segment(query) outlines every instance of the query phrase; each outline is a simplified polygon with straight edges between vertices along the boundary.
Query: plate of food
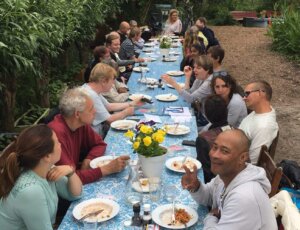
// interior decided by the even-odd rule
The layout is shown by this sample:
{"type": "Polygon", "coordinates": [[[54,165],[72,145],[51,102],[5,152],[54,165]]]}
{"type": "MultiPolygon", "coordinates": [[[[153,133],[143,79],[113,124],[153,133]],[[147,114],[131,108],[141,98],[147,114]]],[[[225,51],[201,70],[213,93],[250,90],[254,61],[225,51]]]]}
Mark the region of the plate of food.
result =
{"type": "Polygon", "coordinates": [[[201,164],[197,159],[190,157],[186,157],[186,160],[184,156],[176,156],[178,157],[174,157],[167,160],[165,164],[167,168],[171,170],[176,172],[185,173],[183,166],[184,165],[192,171],[195,165],[199,171],[202,165],[201,164]],[[184,163],[183,161],[184,159],[184,163]]]}
{"type": "Polygon", "coordinates": [[[166,73],[171,76],[180,76],[184,75],[184,72],[182,71],[167,71],[166,73]]]}
{"type": "Polygon", "coordinates": [[[173,62],[177,61],[177,58],[175,57],[166,57],[168,58],[163,58],[163,60],[161,61],[168,62],[173,62]]]}
{"type": "Polygon", "coordinates": [[[130,101],[131,100],[134,100],[140,98],[145,98],[149,100],[153,99],[152,98],[151,96],[143,94],[133,94],[129,96],[130,101]]]}
{"type": "Polygon", "coordinates": [[[128,129],[132,129],[136,126],[137,122],[132,120],[117,120],[111,123],[111,127],[118,130],[127,131],[128,129]]]}
{"type": "Polygon", "coordinates": [[[179,56],[180,54],[180,53],[175,51],[171,51],[170,50],[169,55],[179,56]]]}
{"type": "Polygon", "coordinates": [[[150,38],[149,41],[157,41],[159,39],[157,38],[150,38]]]}
{"type": "Polygon", "coordinates": [[[134,67],[133,70],[133,71],[138,72],[147,72],[150,70],[148,69],[150,68],[146,67],[136,66],[138,67],[134,67]]]}
{"type": "Polygon", "coordinates": [[[190,128],[188,126],[177,124],[173,124],[169,125],[166,125],[164,126],[166,130],[166,133],[170,135],[184,135],[189,133],[190,132],[190,128]]]}
{"type": "Polygon", "coordinates": [[[82,202],[75,206],[72,213],[73,213],[74,218],[78,220],[83,220],[87,222],[103,222],[113,218],[114,217],[119,213],[120,208],[119,204],[112,200],[108,199],[97,198],[93,198],[82,202]],[[84,217],[84,216],[89,215],[89,217],[85,218],[84,217]],[[94,215],[92,214],[95,213],[94,215]]]}
{"type": "Polygon", "coordinates": [[[158,80],[154,78],[149,78],[151,77],[147,78],[149,77],[146,78],[138,79],[138,82],[149,84],[155,84],[159,81],[158,80]]]}
{"type": "Polygon", "coordinates": [[[135,191],[145,193],[149,192],[149,182],[148,178],[140,178],[142,179],[138,179],[140,180],[138,181],[133,182],[132,186],[134,190],[137,190],[135,191]]]}
{"type": "Polygon", "coordinates": [[[98,167],[100,167],[106,165],[111,162],[114,158],[113,156],[100,156],[102,157],[98,157],[94,159],[91,161],[90,162],[90,167],[94,169],[98,167]]]}
{"type": "MultiPolygon", "coordinates": [[[[185,86],[185,83],[176,83],[182,88],[186,87],[185,86]]],[[[168,84],[167,85],[168,87],[173,88],[174,88],[172,85],[168,84]]]]}
{"type": "Polygon", "coordinates": [[[172,223],[172,204],[166,204],[161,206],[160,206],[153,210],[152,214],[152,218],[154,222],[162,227],[164,227],[170,229],[185,229],[189,227],[190,227],[196,223],[198,219],[198,215],[196,211],[190,207],[187,206],[182,204],[175,204],[175,223],[172,223]]]}
{"type": "Polygon", "coordinates": [[[159,94],[161,95],[156,95],[155,98],[160,101],[165,101],[167,102],[176,101],[178,98],[179,97],[173,94],[159,94]]]}

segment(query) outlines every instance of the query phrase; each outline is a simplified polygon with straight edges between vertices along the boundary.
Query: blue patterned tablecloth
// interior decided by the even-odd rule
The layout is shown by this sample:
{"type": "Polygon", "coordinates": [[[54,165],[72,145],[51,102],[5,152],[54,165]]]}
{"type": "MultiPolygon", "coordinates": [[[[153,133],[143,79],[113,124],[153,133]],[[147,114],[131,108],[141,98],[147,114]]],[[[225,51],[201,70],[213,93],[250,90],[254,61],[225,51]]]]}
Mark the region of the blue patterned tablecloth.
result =
{"type": "MultiPolygon", "coordinates": [[[[153,101],[153,105],[144,105],[142,109],[137,109],[135,113],[139,115],[140,114],[146,113],[160,115],[164,115],[163,112],[166,107],[171,106],[181,106],[190,107],[190,103],[188,103],[181,98],[178,94],[178,92],[173,88],[168,87],[165,83],[164,88],[156,88],[152,89],[147,87],[147,85],[138,81],[141,77],[141,73],[136,72],[132,72],[131,76],[127,85],[130,90],[129,93],[132,94],[145,94],[151,96],[153,101]],[[180,97],[177,100],[172,102],[166,102],[158,101],[154,96],[161,94],[169,94],[171,93],[180,97]]],[[[180,54],[179,56],[174,56],[178,59],[174,62],[163,62],[160,54],[156,52],[152,54],[145,53],[141,53],[140,57],[149,57],[149,55],[155,55],[156,61],[150,62],[147,63],[150,71],[142,74],[149,78],[160,79],[160,76],[164,74],[168,71],[180,70],[180,63],[182,59],[182,46],[177,48],[172,48],[170,52],[176,52],[180,54]]],[[[177,80],[175,81],[184,83],[185,79],[184,75],[176,77],[173,77],[177,80]]]]}
{"type": "MultiPolygon", "coordinates": [[[[93,198],[110,198],[115,200],[120,206],[120,211],[117,216],[108,221],[102,223],[98,223],[98,229],[107,229],[111,230],[124,229],[131,229],[123,225],[123,221],[130,219],[133,214],[131,205],[126,201],[125,194],[125,187],[129,172],[129,168],[127,166],[126,169],[120,173],[115,174],[105,177],[98,181],[84,186],[83,198],[72,203],[58,229],[62,230],[83,229],[83,224],[75,220],[72,215],[72,211],[77,204],[85,200],[93,198]]],[[[180,192],[177,197],[177,201],[193,208],[197,211],[199,218],[196,224],[189,229],[203,229],[203,220],[207,212],[206,207],[197,204],[191,197],[187,191],[182,189],[180,183],[182,174],[171,171],[165,167],[162,175],[163,187],[167,185],[176,185],[180,192]]],[[[124,132],[114,130],[110,129],[104,141],[108,144],[105,155],[109,155],[113,152],[117,155],[129,154],[132,159],[137,159],[137,155],[132,151],[131,144],[125,136],[124,138],[124,132]]],[[[189,126],[192,131],[188,134],[180,136],[173,136],[167,135],[163,145],[168,147],[174,144],[180,145],[183,139],[188,140],[195,140],[197,136],[197,128],[194,116],[189,126]]],[[[168,152],[168,158],[180,155],[184,155],[188,154],[195,157],[196,155],[196,149],[193,147],[185,147],[185,151],[175,152],[168,152]]],[[[163,196],[158,202],[158,205],[169,203],[163,196]]],[[[163,122],[168,122],[169,118],[168,116],[162,116],[161,118],[163,122]]],[[[198,175],[203,180],[203,173],[200,169],[198,175]]]]}

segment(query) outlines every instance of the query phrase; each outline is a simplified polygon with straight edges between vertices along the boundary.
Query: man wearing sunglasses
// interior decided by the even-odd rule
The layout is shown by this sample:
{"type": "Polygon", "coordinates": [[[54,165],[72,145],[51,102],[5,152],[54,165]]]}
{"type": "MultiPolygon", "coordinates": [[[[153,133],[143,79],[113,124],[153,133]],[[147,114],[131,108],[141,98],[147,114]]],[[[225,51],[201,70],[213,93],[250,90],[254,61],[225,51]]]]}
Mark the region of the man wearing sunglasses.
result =
{"type": "Polygon", "coordinates": [[[274,139],[277,135],[278,129],[278,125],[276,119],[276,115],[275,111],[272,107],[270,102],[272,97],[272,89],[269,83],[265,81],[261,80],[262,81],[256,81],[249,84],[245,87],[244,94],[243,98],[246,104],[247,108],[253,111],[246,117],[242,121],[239,128],[243,130],[251,142],[251,144],[249,152],[249,156],[252,164],[256,164],[259,156],[260,150],[262,145],[269,147],[274,139]]]}

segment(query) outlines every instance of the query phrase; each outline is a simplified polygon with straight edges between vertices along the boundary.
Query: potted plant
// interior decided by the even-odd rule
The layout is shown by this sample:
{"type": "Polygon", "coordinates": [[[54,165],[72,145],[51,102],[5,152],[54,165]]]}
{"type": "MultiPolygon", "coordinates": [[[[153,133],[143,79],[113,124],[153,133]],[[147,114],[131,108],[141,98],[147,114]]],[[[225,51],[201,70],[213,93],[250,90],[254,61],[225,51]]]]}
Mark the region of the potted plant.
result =
{"type": "Polygon", "coordinates": [[[172,44],[172,40],[171,37],[165,35],[161,37],[160,40],[160,53],[165,56],[168,56],[169,54],[170,49],[172,44]]]}
{"type": "Polygon", "coordinates": [[[166,134],[164,130],[160,129],[155,126],[155,122],[151,121],[149,122],[142,122],[138,124],[134,130],[128,130],[124,135],[129,138],[132,143],[132,148],[133,146],[134,151],[138,153],[139,158],[144,175],[149,178],[152,177],[160,177],[163,169],[166,157],[167,149],[160,145],[164,140],[166,134]]]}

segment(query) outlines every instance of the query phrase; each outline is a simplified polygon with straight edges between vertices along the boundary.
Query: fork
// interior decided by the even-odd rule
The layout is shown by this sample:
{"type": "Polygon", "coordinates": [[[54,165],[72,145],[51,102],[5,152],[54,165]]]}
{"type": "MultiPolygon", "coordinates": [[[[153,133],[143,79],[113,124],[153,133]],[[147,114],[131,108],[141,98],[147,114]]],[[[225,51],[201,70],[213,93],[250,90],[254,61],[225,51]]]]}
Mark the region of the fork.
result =
{"type": "Polygon", "coordinates": [[[172,206],[172,213],[171,220],[171,224],[174,225],[176,221],[175,216],[175,199],[173,199],[172,206]]]}
{"type": "Polygon", "coordinates": [[[89,217],[98,215],[99,214],[104,211],[104,209],[100,209],[100,210],[95,211],[87,214],[82,217],[79,219],[80,221],[84,220],[89,217]]]}

